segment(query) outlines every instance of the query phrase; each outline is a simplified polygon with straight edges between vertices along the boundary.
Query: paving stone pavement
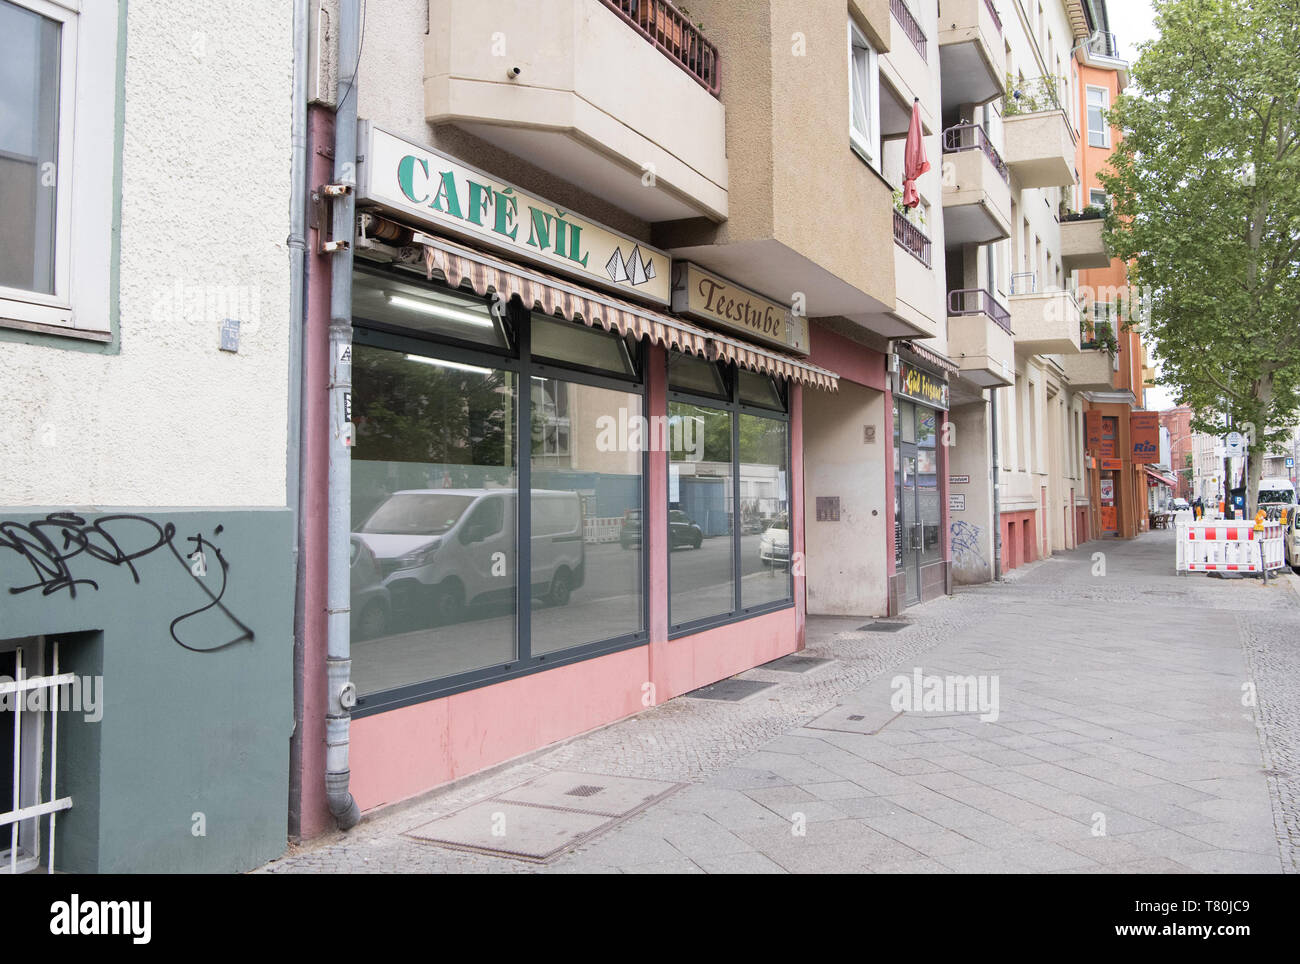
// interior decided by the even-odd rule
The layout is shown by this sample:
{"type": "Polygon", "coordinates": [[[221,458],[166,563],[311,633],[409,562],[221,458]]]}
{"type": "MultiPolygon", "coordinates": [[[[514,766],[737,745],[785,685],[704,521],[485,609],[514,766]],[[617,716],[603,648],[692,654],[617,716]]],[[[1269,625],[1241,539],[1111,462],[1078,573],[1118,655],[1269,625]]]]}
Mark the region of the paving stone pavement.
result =
{"type": "Polygon", "coordinates": [[[1173,532],[1154,532],[1132,542],[1095,542],[1011,574],[1006,583],[971,588],[905,613],[908,628],[896,634],[859,633],[863,618],[810,618],[806,654],[834,661],[803,676],[758,668],[740,676],[779,684],[738,705],[681,698],[502,768],[372,815],[347,834],[331,833],[265,866],[265,872],[718,873],[849,872],[1275,873],[1300,871],[1300,580],[1289,574],[1269,584],[1172,573],[1173,532]],[[685,783],[686,787],[546,865],[459,851],[410,838],[415,827],[557,769],[685,783]],[[890,704],[895,676],[911,678],[918,667],[926,677],[974,677],[997,683],[997,713],[896,711],[890,704]]]}

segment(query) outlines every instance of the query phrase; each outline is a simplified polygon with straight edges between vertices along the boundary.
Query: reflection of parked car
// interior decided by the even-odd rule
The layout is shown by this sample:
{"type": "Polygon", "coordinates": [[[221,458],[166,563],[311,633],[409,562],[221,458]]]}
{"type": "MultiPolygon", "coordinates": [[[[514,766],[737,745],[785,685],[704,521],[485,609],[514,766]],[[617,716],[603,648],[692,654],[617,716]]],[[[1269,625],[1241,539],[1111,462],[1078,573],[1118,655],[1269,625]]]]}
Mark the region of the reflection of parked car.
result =
{"type": "MultiPolygon", "coordinates": [[[[697,525],[681,510],[669,510],[670,550],[682,546],[699,549],[703,540],[702,529],[697,525]]],[[[623,523],[620,533],[620,543],[623,549],[641,546],[642,532],[641,510],[634,509],[625,511],[623,523]]]]}
{"type": "Polygon", "coordinates": [[[760,535],[759,546],[759,557],[764,564],[773,565],[778,563],[787,564],[790,558],[790,543],[789,520],[787,515],[783,514],[772,521],[771,525],[760,535]]]}
{"type": "Polygon", "coordinates": [[[620,531],[620,545],[624,550],[641,545],[641,509],[627,509],[624,514],[623,522],[620,531]]]}
{"type": "Polygon", "coordinates": [[[1187,500],[1182,498],[1175,498],[1172,503],[1172,511],[1181,511],[1190,509],[1191,507],[1187,500]]]}
{"type": "MultiPolygon", "coordinates": [[[[436,620],[443,624],[461,621],[466,606],[514,602],[516,583],[516,489],[426,489],[396,491],[377,507],[355,534],[374,554],[395,609],[431,609],[436,620]]],[[[554,605],[567,605],[572,590],[581,587],[585,578],[582,506],[575,492],[534,489],[531,495],[532,519],[532,580],[535,595],[554,605]]]]}
{"type": "Polygon", "coordinates": [[[354,535],[350,541],[350,605],[352,613],[352,638],[360,640],[369,639],[384,635],[387,630],[391,605],[389,590],[385,587],[375,555],[361,539],[354,535]]]}
{"type": "Polygon", "coordinates": [[[698,550],[702,544],[703,538],[702,529],[690,519],[684,511],[678,510],[669,510],[669,519],[670,549],[682,546],[688,546],[698,550]]]}

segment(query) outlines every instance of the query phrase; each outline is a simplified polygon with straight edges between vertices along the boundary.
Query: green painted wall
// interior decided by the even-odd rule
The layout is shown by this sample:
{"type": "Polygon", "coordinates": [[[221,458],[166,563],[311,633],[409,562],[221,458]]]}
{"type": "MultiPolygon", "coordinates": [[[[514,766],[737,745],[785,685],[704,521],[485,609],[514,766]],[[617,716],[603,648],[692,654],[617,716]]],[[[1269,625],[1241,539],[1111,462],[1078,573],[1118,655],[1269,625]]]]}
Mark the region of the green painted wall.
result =
{"type": "Polygon", "coordinates": [[[282,853],[285,847],[289,739],[292,731],[293,571],[291,511],[284,509],[118,509],[74,512],[84,521],[40,524],[54,509],[0,509],[0,640],[42,634],[60,639],[64,671],[102,676],[102,721],[86,722],[80,713],[60,713],[59,794],[73,796],[73,809],[59,817],[55,859],[60,870],[91,872],[224,872],[246,870],[282,853]],[[203,539],[206,576],[192,574],[195,537],[203,539]],[[195,814],[202,814],[207,835],[195,836],[195,814]]]}

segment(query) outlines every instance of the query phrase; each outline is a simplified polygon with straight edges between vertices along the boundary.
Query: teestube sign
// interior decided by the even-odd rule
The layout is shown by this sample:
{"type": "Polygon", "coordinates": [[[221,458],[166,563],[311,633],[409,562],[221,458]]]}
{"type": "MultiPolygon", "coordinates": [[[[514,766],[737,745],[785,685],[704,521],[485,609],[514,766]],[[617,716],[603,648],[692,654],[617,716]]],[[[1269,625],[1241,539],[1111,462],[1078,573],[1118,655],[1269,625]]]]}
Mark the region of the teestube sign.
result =
{"type": "Polygon", "coordinates": [[[752,339],[805,355],[810,352],[806,319],[794,315],[789,306],[773,301],[689,262],[674,262],[672,274],[672,308],[674,312],[696,318],[709,324],[734,330],[752,339]]]}
{"type": "Polygon", "coordinates": [[[518,257],[631,296],[666,305],[670,299],[670,260],[665,253],[611,230],[444,155],[363,122],[359,137],[364,160],[359,170],[358,201],[378,206],[469,240],[495,247],[509,256],[518,257]]]}

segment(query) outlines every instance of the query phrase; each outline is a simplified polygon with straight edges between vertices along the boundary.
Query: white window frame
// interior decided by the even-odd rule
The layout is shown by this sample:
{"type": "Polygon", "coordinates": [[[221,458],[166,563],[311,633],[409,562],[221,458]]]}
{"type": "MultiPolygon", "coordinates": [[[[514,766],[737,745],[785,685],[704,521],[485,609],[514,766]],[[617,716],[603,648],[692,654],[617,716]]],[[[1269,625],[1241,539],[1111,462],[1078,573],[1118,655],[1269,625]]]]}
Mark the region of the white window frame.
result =
{"type": "Polygon", "coordinates": [[[60,23],[60,41],[54,294],[0,286],[0,328],[82,336],[106,342],[110,333],[110,285],[114,192],[113,187],[117,86],[117,44],[119,4],[108,0],[84,5],[82,0],[7,0],[16,6],[60,23]]]}
{"type": "Polygon", "coordinates": [[[1109,196],[1103,189],[1089,189],[1089,201],[1088,206],[1105,207],[1109,204],[1109,196]],[[1100,195],[1100,200],[1097,199],[1100,195]]]}
{"type": "Polygon", "coordinates": [[[1086,88],[1085,103],[1085,125],[1089,147],[1111,148],[1109,127],[1103,114],[1109,109],[1109,89],[1088,84],[1086,88]],[[1099,106],[1102,114],[1100,131],[1094,131],[1091,124],[1091,112],[1094,106],[1091,100],[1091,94],[1095,91],[1101,95],[1101,102],[1099,106]],[[1100,137],[1101,143],[1094,143],[1094,134],[1100,137]]]}
{"type": "Polygon", "coordinates": [[[879,124],[879,73],[878,54],[862,30],[850,19],[848,30],[849,126],[850,143],[853,150],[876,171],[880,171],[881,158],[879,124]],[[856,125],[854,115],[854,94],[858,57],[858,47],[866,51],[867,89],[867,131],[860,131],[856,125]]]}

